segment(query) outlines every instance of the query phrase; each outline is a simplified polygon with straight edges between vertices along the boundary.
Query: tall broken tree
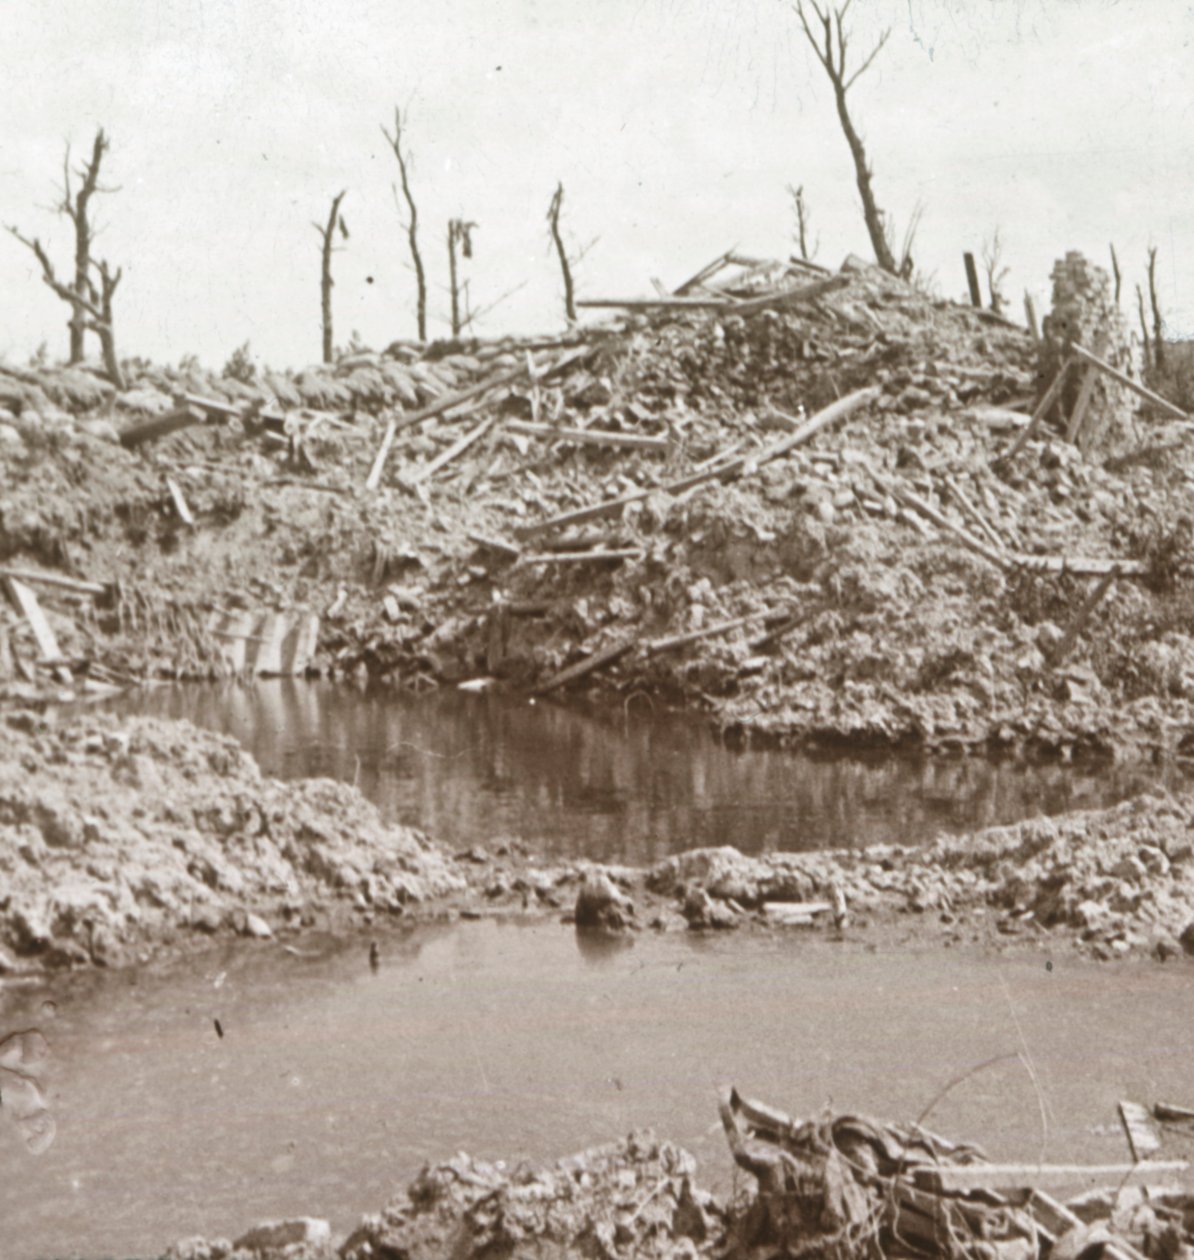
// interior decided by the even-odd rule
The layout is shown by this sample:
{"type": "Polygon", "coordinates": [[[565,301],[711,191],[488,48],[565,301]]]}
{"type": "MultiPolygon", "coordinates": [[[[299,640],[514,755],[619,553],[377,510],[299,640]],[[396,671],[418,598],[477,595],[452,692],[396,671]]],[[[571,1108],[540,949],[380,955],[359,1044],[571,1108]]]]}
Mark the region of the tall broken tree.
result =
{"type": "Polygon", "coordinates": [[[563,278],[566,318],[571,323],[577,321],[573,280],[567,253],[561,236],[559,223],[564,191],[562,182],[558,182],[549,207],[547,218],[551,235],[558,257],[563,278]]]}
{"type": "Polygon", "coordinates": [[[466,313],[462,314],[460,297],[462,289],[459,279],[457,249],[462,257],[468,259],[472,258],[472,244],[471,233],[479,226],[474,222],[453,217],[448,223],[448,241],[452,336],[457,339],[470,319],[466,313]]]}
{"type": "MultiPolygon", "coordinates": [[[[393,135],[389,134],[383,125],[382,132],[393,151],[399,167],[401,192],[407,207],[406,229],[409,248],[416,278],[417,294],[417,325],[418,339],[426,341],[426,277],[417,238],[418,214],[410,183],[410,157],[402,148],[402,118],[400,110],[395,106],[393,135]]],[[[391,185],[396,204],[398,199],[398,187],[391,185]]]]}
{"type": "Polygon", "coordinates": [[[860,76],[870,67],[890,36],[890,30],[884,31],[876,45],[856,70],[848,74],[846,65],[848,44],[844,21],[852,0],[848,0],[837,9],[823,8],[814,0],[795,0],[795,9],[809,43],[831,82],[840,123],[852,156],[865,221],[877,262],[885,271],[910,276],[912,269],[910,249],[914,227],[910,229],[898,264],[888,234],[885,213],[878,208],[872,185],[872,176],[863,142],[852,120],[847,103],[847,93],[860,76]],[[815,32],[809,20],[806,5],[815,16],[821,32],[815,32]]]}
{"type": "Polygon", "coordinates": [[[788,185],[788,191],[793,200],[793,208],[796,220],[795,239],[799,249],[799,256],[802,261],[811,262],[820,244],[813,244],[811,251],[808,242],[810,223],[810,216],[803,185],[796,186],[788,185]]]}
{"type": "Polygon", "coordinates": [[[346,241],[349,235],[344,218],[340,212],[340,206],[347,190],[343,190],[334,197],[326,224],[312,223],[321,238],[321,303],[322,325],[322,354],[324,363],[331,364],[334,360],[332,302],[331,297],[334,284],[331,265],[334,248],[334,238],[337,228],[346,241]]]}
{"type": "Polygon", "coordinates": [[[34,253],[41,268],[43,282],[72,309],[69,324],[69,362],[75,365],[84,359],[86,331],[94,331],[100,339],[106,374],[119,389],[123,382],[115,347],[112,301],[122,276],[122,268],[113,272],[107,260],[97,261],[92,258],[94,230],[90,215],[91,198],[97,193],[110,193],[118,190],[100,187],[99,177],[103,158],[110,145],[101,127],[96,133],[89,160],[72,174],[80,181],[76,190],[72,185],[69,144],[64,158],[62,199],[56,209],[72,222],[75,238],[75,268],[71,283],[59,279],[46,251],[37,237],[27,238],[12,224],[8,229],[13,236],[34,253]]]}
{"type": "Polygon", "coordinates": [[[1156,283],[1156,271],[1157,247],[1149,247],[1148,278],[1150,302],[1153,316],[1153,366],[1157,369],[1162,369],[1165,364],[1165,348],[1163,324],[1156,283]]]}

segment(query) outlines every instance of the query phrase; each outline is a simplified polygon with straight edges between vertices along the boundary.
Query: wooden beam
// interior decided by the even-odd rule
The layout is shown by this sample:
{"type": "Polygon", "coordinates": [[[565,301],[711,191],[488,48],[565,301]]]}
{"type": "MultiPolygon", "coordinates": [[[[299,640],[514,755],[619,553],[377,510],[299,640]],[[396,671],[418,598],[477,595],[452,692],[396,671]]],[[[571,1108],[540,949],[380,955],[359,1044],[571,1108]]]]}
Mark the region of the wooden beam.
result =
{"type": "Polygon", "coordinates": [[[494,421],[491,416],[481,422],[433,460],[408,475],[404,475],[401,479],[407,485],[416,485],[430,478],[443,467],[453,460],[479,439],[492,427],[494,421]]]}
{"type": "Polygon", "coordinates": [[[972,252],[966,251],[963,255],[964,264],[972,307],[982,308],[983,303],[978,273],[975,258],[972,252]]]}
{"type": "Polygon", "coordinates": [[[1088,363],[1084,369],[1079,389],[1079,393],[1069,420],[1065,436],[1066,441],[1077,444],[1093,394],[1097,369],[1088,363]]]}
{"type": "Polygon", "coordinates": [[[880,387],[868,387],[853,392],[818,412],[803,425],[771,446],[749,455],[735,456],[711,467],[657,487],[635,491],[603,503],[567,512],[519,529],[519,536],[527,538],[561,527],[614,515],[631,503],[640,501],[656,493],[677,494],[706,482],[741,473],[748,467],[756,468],[787,453],[822,429],[841,420],[859,408],[875,400],[881,393],[880,387]]]}
{"type": "Polygon", "coordinates": [[[682,296],[690,290],[702,284],[712,276],[732,262],[735,246],[726,251],[704,267],[674,290],[675,296],[682,296]]]}
{"type": "Polygon", "coordinates": [[[612,664],[634,648],[636,639],[629,639],[610,646],[590,655],[577,663],[559,672],[534,689],[536,693],[541,694],[557,689],[581,678],[596,670],[612,664]]]}
{"type": "Polygon", "coordinates": [[[107,594],[110,586],[100,583],[90,582],[59,575],[10,566],[0,567],[0,577],[11,577],[23,582],[38,583],[55,587],[75,593],[102,596],[107,594]]]}
{"type": "Polygon", "coordinates": [[[988,1164],[922,1167],[911,1170],[916,1184],[940,1193],[959,1193],[980,1189],[1005,1191],[1075,1187],[1093,1187],[1110,1186],[1120,1190],[1126,1184],[1152,1186],[1180,1186],[1190,1165],[1185,1161],[1144,1161],[1139,1163],[1096,1165],[988,1164]]]}
{"type": "Polygon", "coordinates": [[[17,579],[6,576],[3,580],[13,604],[23,616],[31,629],[43,662],[55,666],[55,672],[60,682],[67,683],[71,682],[71,673],[65,665],[55,636],[32,590],[17,579]]]}
{"type": "Polygon", "coordinates": [[[590,445],[631,448],[667,451],[671,444],[667,438],[597,429],[586,429],[508,419],[503,426],[506,431],[590,445]]]}
{"type": "Polygon", "coordinates": [[[166,481],[166,485],[177,513],[185,525],[194,529],[195,523],[194,518],[179,486],[173,479],[168,477],[166,481]]]}
{"type": "Polygon", "coordinates": [[[1000,459],[1010,459],[1015,457],[1035,434],[1037,429],[1060,394],[1073,361],[1073,358],[1067,358],[1062,363],[1056,375],[1038,404],[1031,417],[1028,424],[1019,435],[1010,450],[1000,459]]]}
{"type": "MultiPolygon", "coordinates": [[[[527,375],[533,364],[528,355],[528,362],[485,379],[465,389],[444,395],[419,411],[394,418],[389,422],[365,483],[365,489],[371,491],[377,488],[396,434],[400,431],[420,424],[494,389],[510,384],[527,375]]],[[[537,379],[541,381],[557,373],[590,353],[590,348],[585,346],[580,349],[566,354],[545,369],[539,370],[537,379]]]]}
{"type": "Polygon", "coordinates": [[[641,548],[538,553],[519,555],[518,565],[536,564],[541,565],[579,563],[615,560],[640,559],[646,554],[641,548]]]}
{"type": "Polygon", "coordinates": [[[206,415],[200,408],[192,404],[185,404],[166,414],[132,424],[121,431],[120,442],[128,450],[146,442],[167,436],[182,429],[206,422],[206,415]]]}
{"type": "Polygon", "coordinates": [[[1189,420],[1190,416],[1174,404],[1129,377],[1080,345],[1075,344],[1072,348],[1074,353],[1082,359],[1146,400],[1154,404],[1176,419],[1189,420]]]}

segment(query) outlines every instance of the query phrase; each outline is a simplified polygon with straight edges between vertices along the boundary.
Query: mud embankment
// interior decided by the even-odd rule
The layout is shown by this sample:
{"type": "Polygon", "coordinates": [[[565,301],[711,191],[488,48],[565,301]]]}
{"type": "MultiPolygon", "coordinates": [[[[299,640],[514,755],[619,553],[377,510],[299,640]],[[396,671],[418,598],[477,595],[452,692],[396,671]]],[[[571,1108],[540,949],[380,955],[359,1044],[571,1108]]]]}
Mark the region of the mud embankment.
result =
{"type": "Polygon", "coordinates": [[[235,935],[282,940],[313,926],[351,933],[405,917],[502,914],[564,916],[583,930],[744,930],[902,933],[930,939],[1033,944],[1091,952],[1100,957],[1150,953],[1163,960],[1194,948],[1194,797],[1144,797],[1112,809],[1036,820],[914,848],[878,847],[748,857],[731,848],[692,850],[645,868],[542,863],[516,842],[451,853],[409,828],[387,825],[355,788],[326,779],[281,783],[266,777],[235,742],[182,723],[90,717],[56,720],[15,711],[0,718],[0,964],[6,972],[96,964],[118,966],[235,935]]]}

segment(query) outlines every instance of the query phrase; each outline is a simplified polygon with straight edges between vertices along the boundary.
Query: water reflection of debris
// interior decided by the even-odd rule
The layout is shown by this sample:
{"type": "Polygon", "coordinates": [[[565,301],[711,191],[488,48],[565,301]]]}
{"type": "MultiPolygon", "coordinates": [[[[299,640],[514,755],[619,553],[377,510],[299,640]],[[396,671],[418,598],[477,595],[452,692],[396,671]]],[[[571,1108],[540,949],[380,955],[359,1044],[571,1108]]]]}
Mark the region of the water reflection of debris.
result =
{"type": "Polygon", "coordinates": [[[35,1028],[11,1033],[0,1041],[0,1114],[5,1114],[13,1121],[26,1147],[34,1154],[42,1154],[52,1143],[56,1133],[56,1124],[40,1087],[44,1080],[49,1058],[49,1045],[43,1034],[35,1028]]]}

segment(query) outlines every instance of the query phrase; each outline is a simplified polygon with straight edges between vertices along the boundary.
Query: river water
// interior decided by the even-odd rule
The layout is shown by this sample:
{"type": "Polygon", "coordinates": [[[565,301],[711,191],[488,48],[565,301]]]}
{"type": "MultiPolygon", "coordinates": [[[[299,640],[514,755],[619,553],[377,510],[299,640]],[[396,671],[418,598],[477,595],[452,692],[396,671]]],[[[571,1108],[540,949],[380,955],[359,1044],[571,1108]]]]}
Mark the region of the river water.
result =
{"type": "Polygon", "coordinates": [[[327,684],[272,680],[245,687],[164,687],[133,692],[111,707],[120,712],[184,719],[236,736],[270,774],[285,777],[324,775],[354,782],[392,819],[420,827],[455,850],[504,836],[519,836],[541,854],[644,864],[682,849],[729,843],[744,851],[860,846],[878,842],[921,843],[943,831],[959,832],[1047,813],[1110,805],[1161,781],[1178,787],[1177,771],[1055,764],[1027,766],[1008,761],[803,756],[772,749],[733,749],[717,739],[702,721],[653,713],[644,698],[612,714],[591,714],[501,694],[472,695],[448,690],[412,697],[384,688],[362,690],[327,684]]]}
{"type": "MultiPolygon", "coordinates": [[[[299,958],[270,943],[242,943],[169,968],[55,978],[38,987],[0,987],[0,1034],[36,1025],[50,1042],[47,1098],[58,1127],[53,1145],[34,1156],[0,1105],[0,1257],[148,1257],[189,1233],[232,1236],[259,1220],[299,1214],[327,1216],[340,1231],[377,1208],[425,1162],[465,1149],[491,1159],[551,1159],[648,1124],[696,1153],[707,1185],[728,1187],[731,1167],[717,1121],[716,1089],[723,1082],[798,1114],[830,1106],[911,1121],[951,1079],[996,1056],[1030,1056],[1041,1094],[1018,1059],[1005,1057],[953,1088],[926,1120],[949,1137],[980,1140],[993,1158],[1117,1161],[1127,1154],[1114,1114],[1119,1098],[1190,1102],[1188,1051],[1194,996],[1185,968],[1077,962],[1068,952],[1000,960],[951,949],[877,951],[860,939],[834,943],[817,934],[637,937],[630,944],[602,944],[555,922],[480,921],[396,931],[381,937],[381,968],[370,970],[364,941],[304,940],[299,958]]],[[[328,774],[358,782],[389,817],[419,825],[454,849],[517,834],[544,854],[642,861],[693,845],[732,843],[747,850],[922,841],[937,833],[1120,799],[1148,783],[1127,773],[981,763],[819,759],[724,747],[701,726],[633,709],[610,719],[504,697],[437,694],[414,699],[319,686],[267,682],[248,689],[159,689],[122,702],[123,711],[185,718],[238,736],[271,774],[328,774]]]]}
{"type": "Polygon", "coordinates": [[[241,947],[162,972],[62,979],[46,990],[8,992],[7,1026],[39,1022],[50,1042],[56,1141],[39,1157],[23,1149],[13,1128],[0,1123],[0,1224],[5,1258],[153,1256],[172,1240],[196,1233],[230,1236],[262,1219],[299,1214],[325,1215],[341,1231],[380,1205],[423,1164],[463,1149],[491,1159],[551,1159],[648,1124],[694,1151],[705,1184],[726,1188],[731,1168],[717,1121],[716,1090],[722,1082],[801,1115],[830,1106],[914,1120],[949,1081],[986,1060],[1028,1050],[1041,1096],[1014,1057],[973,1075],[939,1102],[924,1123],[954,1138],[977,1139],[995,1159],[1113,1162],[1128,1157],[1114,1111],[1120,1098],[1190,1102],[1188,1059],[1194,992],[1184,968],[1078,962],[1069,955],[995,960],[943,949],[885,954],[800,931],[781,936],[639,937],[631,945],[604,947],[559,924],[480,921],[383,937],[381,968],[371,972],[363,943],[305,942],[318,956],[298,959],[269,944],[241,947]]]}

